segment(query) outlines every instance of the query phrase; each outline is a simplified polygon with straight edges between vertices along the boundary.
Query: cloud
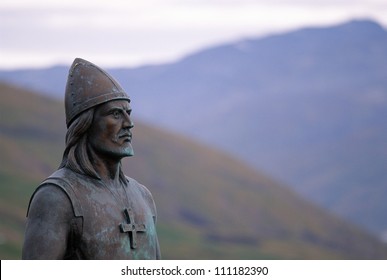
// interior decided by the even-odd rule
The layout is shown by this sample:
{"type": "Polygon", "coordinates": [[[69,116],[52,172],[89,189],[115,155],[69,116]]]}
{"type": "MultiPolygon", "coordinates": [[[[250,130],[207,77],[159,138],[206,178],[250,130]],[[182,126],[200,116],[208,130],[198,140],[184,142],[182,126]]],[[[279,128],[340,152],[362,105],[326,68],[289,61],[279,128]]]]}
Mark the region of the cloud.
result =
{"type": "Polygon", "coordinates": [[[0,16],[2,24],[0,28],[0,55],[1,67],[15,67],[38,62],[42,65],[53,63],[67,63],[80,54],[90,54],[96,62],[101,61],[101,65],[135,65],[152,62],[163,62],[176,59],[196,49],[223,42],[264,35],[273,32],[281,32],[305,26],[331,24],[357,17],[366,17],[373,18],[387,25],[387,2],[383,0],[334,0],[315,1],[297,0],[272,0],[268,1],[237,0],[148,0],[136,1],[112,0],[108,2],[99,0],[89,1],[68,0],[64,1],[40,0],[29,1],[15,0],[3,0],[0,4],[0,16]]]}

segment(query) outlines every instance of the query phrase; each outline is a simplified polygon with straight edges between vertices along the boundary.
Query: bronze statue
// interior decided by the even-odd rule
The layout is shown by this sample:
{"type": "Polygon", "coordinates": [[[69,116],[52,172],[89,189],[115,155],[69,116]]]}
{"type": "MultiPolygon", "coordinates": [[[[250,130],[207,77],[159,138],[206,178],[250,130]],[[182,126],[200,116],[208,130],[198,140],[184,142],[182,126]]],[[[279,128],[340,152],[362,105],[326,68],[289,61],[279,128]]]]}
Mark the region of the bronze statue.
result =
{"type": "Polygon", "coordinates": [[[160,259],[160,252],[156,229],[156,209],[151,193],[135,180],[124,175],[121,168],[121,158],[134,155],[131,143],[133,123],[131,119],[130,99],[122,88],[109,74],[90,62],[77,58],[70,68],[65,95],[65,106],[67,130],[66,139],[66,146],[60,168],[38,186],[31,198],[27,213],[26,231],[22,255],[22,259],[160,259]]]}

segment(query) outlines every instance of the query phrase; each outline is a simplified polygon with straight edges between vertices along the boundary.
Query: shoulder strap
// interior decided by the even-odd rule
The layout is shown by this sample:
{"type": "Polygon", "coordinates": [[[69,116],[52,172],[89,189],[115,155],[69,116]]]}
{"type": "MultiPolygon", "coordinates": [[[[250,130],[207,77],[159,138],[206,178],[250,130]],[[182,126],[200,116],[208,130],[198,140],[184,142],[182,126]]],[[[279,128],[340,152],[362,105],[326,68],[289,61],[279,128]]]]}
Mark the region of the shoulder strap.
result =
{"type": "Polygon", "coordinates": [[[42,183],[45,184],[51,184],[55,185],[59,187],[66,193],[70,200],[72,204],[75,216],[78,217],[83,216],[83,211],[82,206],[72,185],[67,182],[68,181],[63,178],[53,177],[49,177],[42,183]]]}

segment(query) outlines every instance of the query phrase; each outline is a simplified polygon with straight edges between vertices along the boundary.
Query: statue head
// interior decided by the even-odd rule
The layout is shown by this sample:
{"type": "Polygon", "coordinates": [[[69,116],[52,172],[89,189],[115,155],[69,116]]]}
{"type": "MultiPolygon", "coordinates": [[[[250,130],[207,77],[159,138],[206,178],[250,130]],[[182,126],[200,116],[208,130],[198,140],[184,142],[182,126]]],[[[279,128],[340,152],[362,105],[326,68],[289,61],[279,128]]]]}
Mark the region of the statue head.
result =
{"type": "MultiPolygon", "coordinates": [[[[66,148],[64,152],[62,162],[60,167],[67,167],[79,173],[98,178],[100,177],[95,170],[90,156],[94,153],[99,153],[104,156],[119,160],[123,157],[133,155],[133,150],[131,144],[131,139],[132,135],[130,130],[133,126],[130,116],[131,111],[129,98],[118,82],[103,70],[97,66],[83,59],[76,58],[70,68],[65,95],[65,107],[67,131],[66,138],[66,148]]],[[[120,177],[123,181],[125,177],[120,170],[120,177]]]]}
{"type": "Polygon", "coordinates": [[[70,68],[65,93],[65,101],[66,123],[68,128],[72,121],[81,113],[88,109],[112,100],[126,100],[130,103],[130,99],[118,82],[102,69],[92,63],[80,58],[76,58],[70,68]]]}

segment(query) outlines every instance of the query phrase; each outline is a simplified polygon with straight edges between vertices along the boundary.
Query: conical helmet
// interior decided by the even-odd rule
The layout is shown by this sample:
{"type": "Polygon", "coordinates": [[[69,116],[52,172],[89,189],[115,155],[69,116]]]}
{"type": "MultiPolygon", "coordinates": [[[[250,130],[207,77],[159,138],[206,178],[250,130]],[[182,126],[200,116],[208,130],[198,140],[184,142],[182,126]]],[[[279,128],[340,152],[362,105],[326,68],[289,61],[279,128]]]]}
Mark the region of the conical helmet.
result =
{"type": "Polygon", "coordinates": [[[112,100],[123,99],[130,101],[130,99],[118,82],[102,69],[92,63],[80,58],[76,58],[70,68],[66,87],[65,96],[66,125],[69,127],[73,120],[82,112],[92,107],[112,100]]]}

